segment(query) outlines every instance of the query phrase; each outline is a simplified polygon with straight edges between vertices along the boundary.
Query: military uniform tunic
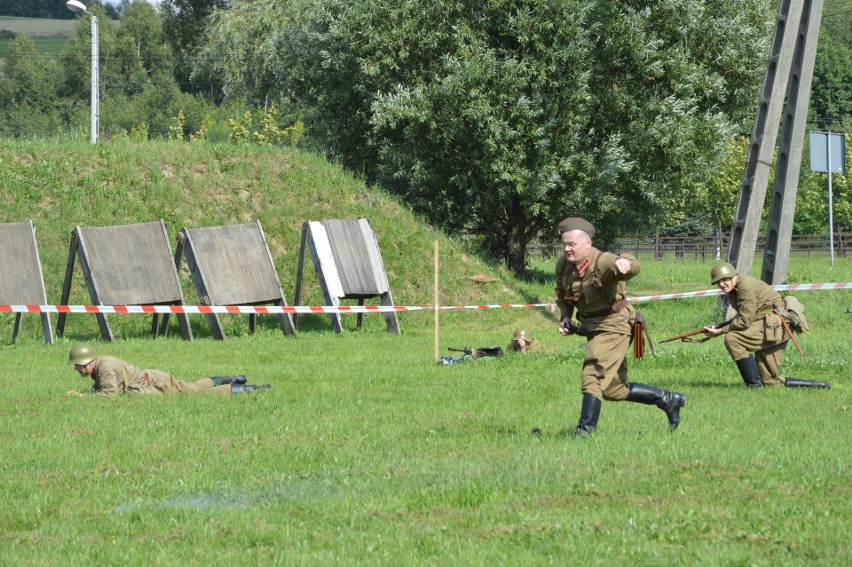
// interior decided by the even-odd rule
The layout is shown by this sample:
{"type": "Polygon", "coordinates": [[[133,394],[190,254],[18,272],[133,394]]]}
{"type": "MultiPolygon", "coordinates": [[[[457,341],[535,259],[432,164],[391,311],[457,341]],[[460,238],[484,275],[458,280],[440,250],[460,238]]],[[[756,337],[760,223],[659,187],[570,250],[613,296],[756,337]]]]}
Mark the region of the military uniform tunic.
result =
{"type": "Polygon", "coordinates": [[[133,365],[111,356],[98,356],[91,376],[94,382],[91,392],[106,395],[135,394],[165,394],[212,392],[226,394],[230,394],[231,389],[230,385],[216,386],[210,378],[206,378],[192,382],[177,381],[171,374],[156,370],[141,370],[133,365]]]}
{"type": "Polygon", "coordinates": [[[628,395],[626,354],[631,341],[635,312],[631,304],[625,302],[627,289],[626,282],[640,272],[640,263],[630,254],[617,255],[607,252],[602,252],[592,247],[587,257],[577,266],[563,256],[557,261],[556,270],[557,285],[556,290],[558,306],[563,320],[576,315],[582,329],[586,331],[587,341],[582,376],[582,392],[596,397],[617,401],[626,399],[628,395]],[[630,261],[630,268],[626,274],[618,273],[614,264],[619,258],[630,261]],[[613,314],[612,309],[617,303],[618,311],[613,314]]]}
{"type": "Polygon", "coordinates": [[[732,323],[723,329],[725,336],[725,345],[732,359],[738,361],[749,356],[749,352],[754,352],[762,382],[768,386],[783,385],[785,380],[779,373],[779,367],[782,362],[789,337],[786,333],[779,316],[774,310],[773,305],[784,305],[781,295],[769,285],[762,281],[748,276],[737,275],[737,285],[728,295],[731,307],[736,310],[737,314],[732,323]]]}

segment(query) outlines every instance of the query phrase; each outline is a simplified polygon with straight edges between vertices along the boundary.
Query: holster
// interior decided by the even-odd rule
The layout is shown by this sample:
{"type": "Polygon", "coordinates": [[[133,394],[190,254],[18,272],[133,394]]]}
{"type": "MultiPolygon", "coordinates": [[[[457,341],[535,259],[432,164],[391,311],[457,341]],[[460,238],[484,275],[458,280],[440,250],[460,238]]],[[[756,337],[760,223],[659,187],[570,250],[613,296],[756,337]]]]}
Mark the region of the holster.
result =
{"type": "Polygon", "coordinates": [[[656,357],[653,341],[651,337],[643,313],[636,311],[632,334],[634,359],[640,360],[644,357],[645,349],[644,339],[647,338],[652,355],[656,357]]]}

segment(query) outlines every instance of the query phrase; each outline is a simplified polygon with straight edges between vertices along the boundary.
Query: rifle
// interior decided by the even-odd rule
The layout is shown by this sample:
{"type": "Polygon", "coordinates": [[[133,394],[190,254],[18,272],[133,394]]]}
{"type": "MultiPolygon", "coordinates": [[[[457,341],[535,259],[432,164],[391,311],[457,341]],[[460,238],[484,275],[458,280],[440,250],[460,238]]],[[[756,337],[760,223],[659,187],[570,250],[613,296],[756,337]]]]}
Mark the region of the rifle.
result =
{"type": "MultiPolygon", "coordinates": [[[[713,336],[706,336],[701,339],[689,339],[688,337],[703,333],[705,332],[703,328],[679,335],[666,339],[660,341],[660,344],[680,340],[684,342],[703,343],[715,337],[713,336]]],[[[719,329],[729,325],[733,322],[733,318],[718,324],[710,326],[715,329],[719,329]]]]}

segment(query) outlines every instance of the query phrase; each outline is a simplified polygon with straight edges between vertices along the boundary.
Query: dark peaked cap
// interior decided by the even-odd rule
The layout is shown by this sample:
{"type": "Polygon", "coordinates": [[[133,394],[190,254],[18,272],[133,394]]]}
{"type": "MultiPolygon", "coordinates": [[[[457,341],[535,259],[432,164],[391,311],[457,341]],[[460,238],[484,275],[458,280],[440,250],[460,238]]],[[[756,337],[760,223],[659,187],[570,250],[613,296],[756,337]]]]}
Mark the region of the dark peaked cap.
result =
{"type": "Polygon", "coordinates": [[[591,238],[595,233],[595,228],[591,223],[580,217],[569,217],[564,219],[559,223],[558,227],[560,235],[565,232],[575,230],[580,230],[586,232],[591,238]]]}

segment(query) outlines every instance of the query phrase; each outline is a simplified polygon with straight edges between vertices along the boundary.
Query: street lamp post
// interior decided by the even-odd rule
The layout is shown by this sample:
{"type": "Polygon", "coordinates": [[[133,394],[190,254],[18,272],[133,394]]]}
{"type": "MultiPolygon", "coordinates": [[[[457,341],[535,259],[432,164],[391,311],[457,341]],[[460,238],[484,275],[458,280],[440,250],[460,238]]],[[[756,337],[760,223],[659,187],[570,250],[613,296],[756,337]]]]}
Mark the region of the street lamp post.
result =
{"type": "Polygon", "coordinates": [[[66,7],[70,10],[76,13],[83,13],[91,16],[91,39],[92,45],[91,54],[91,144],[97,144],[99,137],[99,34],[98,19],[95,15],[88,11],[85,5],[78,0],[67,0],[66,7]]]}

